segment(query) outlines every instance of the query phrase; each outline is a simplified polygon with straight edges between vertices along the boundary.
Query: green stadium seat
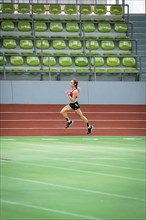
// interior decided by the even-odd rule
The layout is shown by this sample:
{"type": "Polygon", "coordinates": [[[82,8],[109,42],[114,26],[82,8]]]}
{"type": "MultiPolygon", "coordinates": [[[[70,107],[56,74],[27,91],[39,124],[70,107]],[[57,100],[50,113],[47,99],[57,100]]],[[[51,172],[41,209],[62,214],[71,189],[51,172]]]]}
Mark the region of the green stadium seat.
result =
{"type": "Polygon", "coordinates": [[[120,59],[117,57],[108,57],[107,60],[107,66],[114,67],[121,65],[120,64],[120,59]]]}
{"type": "Polygon", "coordinates": [[[88,73],[91,71],[87,68],[77,68],[76,71],[78,73],[85,73],[83,74],[88,73]]]}
{"type": "Polygon", "coordinates": [[[0,56],[0,66],[4,66],[2,65],[6,64],[6,58],[2,56],[0,56]]]}
{"type": "Polygon", "coordinates": [[[69,49],[78,50],[82,48],[82,46],[81,41],[77,40],[69,40],[69,41],[68,45],[69,49]]]}
{"type": "Polygon", "coordinates": [[[63,28],[63,27],[62,23],[56,22],[51,22],[50,25],[50,31],[53,32],[62,32],[63,28]]]}
{"type": "Polygon", "coordinates": [[[115,74],[123,72],[122,71],[122,69],[115,68],[114,68],[107,69],[107,72],[110,73],[115,73],[115,74]]]}
{"type": "Polygon", "coordinates": [[[100,68],[96,68],[91,70],[94,72],[95,71],[98,75],[101,74],[108,72],[107,71],[107,69],[100,68]]]}
{"type": "Polygon", "coordinates": [[[46,10],[44,5],[42,4],[36,4],[38,5],[33,5],[33,12],[37,14],[44,14],[46,10]]]}
{"type": "Polygon", "coordinates": [[[57,5],[50,5],[49,8],[49,13],[52,14],[60,14],[61,12],[61,7],[58,3],[57,5]]]}
{"type": "Polygon", "coordinates": [[[28,39],[24,40],[20,40],[20,48],[23,49],[32,49],[33,48],[33,44],[32,40],[26,40],[28,39]]]}
{"type": "Polygon", "coordinates": [[[34,56],[28,56],[30,57],[26,57],[26,62],[28,66],[39,66],[40,65],[40,61],[38,57],[34,56]]]}
{"type": "Polygon", "coordinates": [[[11,56],[10,59],[10,64],[16,66],[20,66],[24,64],[24,61],[22,56],[11,56]]]}
{"type": "Polygon", "coordinates": [[[116,23],[114,26],[114,31],[120,33],[126,33],[128,29],[127,26],[127,24],[125,23],[116,23]]]}
{"type": "Polygon", "coordinates": [[[53,40],[53,48],[55,49],[62,50],[60,49],[65,49],[66,48],[66,44],[64,40],[53,40]]]}
{"type": "Polygon", "coordinates": [[[78,6],[74,5],[68,4],[70,5],[66,5],[65,4],[64,9],[65,14],[72,15],[77,13],[77,7],[78,6]]]}
{"type": "Polygon", "coordinates": [[[59,57],[59,65],[62,66],[66,67],[67,66],[72,66],[72,61],[71,57],[59,57]]]}
{"type": "Polygon", "coordinates": [[[18,22],[18,30],[24,32],[31,31],[31,26],[29,22],[18,22]]]}
{"type": "Polygon", "coordinates": [[[99,23],[98,26],[98,31],[100,32],[107,33],[105,32],[110,32],[111,31],[111,27],[110,23],[99,23]]]}
{"type": "Polygon", "coordinates": [[[43,65],[46,66],[55,66],[56,65],[56,61],[55,57],[43,57],[43,65]]]}
{"type": "Polygon", "coordinates": [[[104,66],[104,61],[103,57],[92,57],[91,60],[91,65],[94,66],[99,67],[100,66],[104,66]]]}
{"type": "Polygon", "coordinates": [[[21,15],[22,14],[30,13],[30,5],[28,4],[18,4],[18,11],[21,15]]]}
{"type": "Polygon", "coordinates": [[[98,41],[94,40],[89,40],[91,41],[87,40],[85,45],[86,47],[86,49],[93,50],[97,50],[99,47],[98,41]]]}
{"type": "Polygon", "coordinates": [[[136,65],[136,61],[134,57],[124,57],[122,60],[122,65],[126,67],[135,67],[136,65]]]}
{"type": "Polygon", "coordinates": [[[88,66],[88,61],[87,57],[75,57],[75,65],[81,67],[88,66]]]}
{"type": "Polygon", "coordinates": [[[3,47],[7,49],[15,49],[17,45],[16,44],[16,40],[12,39],[4,39],[3,42],[3,47]]]}
{"type": "Polygon", "coordinates": [[[61,72],[65,73],[63,72],[67,73],[71,73],[74,72],[74,69],[70,68],[72,69],[68,68],[62,68],[64,69],[60,69],[60,73],[61,72]]]}
{"type": "Polygon", "coordinates": [[[116,47],[115,46],[113,41],[102,41],[101,44],[101,48],[104,50],[112,50],[116,47]]]}
{"type": "Polygon", "coordinates": [[[112,5],[110,8],[110,14],[113,15],[122,15],[123,12],[122,7],[123,6],[117,5],[112,5]]]}
{"type": "Polygon", "coordinates": [[[47,31],[47,26],[45,22],[36,22],[34,25],[36,33],[37,32],[43,32],[47,31]]]}
{"type": "Polygon", "coordinates": [[[84,23],[83,26],[83,31],[86,32],[94,32],[95,30],[95,25],[92,23],[84,23]]]}
{"type": "Polygon", "coordinates": [[[78,32],[79,30],[79,25],[78,24],[74,22],[75,23],[67,23],[66,26],[66,31],[69,32],[78,32]]]}
{"type": "Polygon", "coordinates": [[[10,14],[14,13],[15,9],[14,5],[12,4],[2,4],[2,8],[0,9],[2,9],[2,13],[6,13],[10,14]]]}
{"type": "Polygon", "coordinates": [[[126,73],[139,73],[139,70],[135,68],[125,68],[124,71],[126,73]]]}
{"type": "Polygon", "coordinates": [[[39,49],[49,49],[49,41],[47,40],[36,40],[36,48],[39,49]]]}
{"type": "Polygon", "coordinates": [[[132,45],[131,41],[119,41],[119,49],[124,50],[131,50],[132,49],[132,45]]]}
{"type": "Polygon", "coordinates": [[[107,13],[107,9],[106,6],[102,5],[97,5],[95,6],[94,7],[94,13],[98,15],[105,15],[107,13]]]}
{"type": "Polygon", "coordinates": [[[86,15],[88,15],[92,13],[92,9],[90,5],[81,5],[81,14],[86,15]]]}
{"type": "Polygon", "coordinates": [[[10,21],[4,21],[1,23],[1,27],[3,31],[14,31],[14,23],[10,21]]]}

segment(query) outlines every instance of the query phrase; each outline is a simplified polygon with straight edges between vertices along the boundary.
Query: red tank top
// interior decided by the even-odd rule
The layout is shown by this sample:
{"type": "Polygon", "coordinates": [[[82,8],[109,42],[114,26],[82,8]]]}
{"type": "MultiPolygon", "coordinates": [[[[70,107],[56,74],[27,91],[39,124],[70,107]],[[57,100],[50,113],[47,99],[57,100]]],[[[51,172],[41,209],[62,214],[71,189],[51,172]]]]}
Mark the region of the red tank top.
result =
{"type": "MultiPolygon", "coordinates": [[[[76,88],[70,91],[70,95],[72,98],[74,90],[76,90],[76,88]]],[[[77,96],[76,97],[77,99],[77,96]]]]}

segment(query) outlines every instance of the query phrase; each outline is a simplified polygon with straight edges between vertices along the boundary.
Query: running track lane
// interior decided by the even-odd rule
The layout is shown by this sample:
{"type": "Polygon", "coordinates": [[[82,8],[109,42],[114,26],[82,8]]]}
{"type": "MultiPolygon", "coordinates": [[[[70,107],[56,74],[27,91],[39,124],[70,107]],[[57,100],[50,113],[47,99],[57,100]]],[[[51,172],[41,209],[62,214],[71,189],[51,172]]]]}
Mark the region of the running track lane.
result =
{"type": "MultiPolygon", "coordinates": [[[[0,127],[1,136],[82,136],[87,135],[87,128],[86,126],[73,111],[70,111],[69,116],[75,121],[71,128],[65,129],[66,122],[61,116],[59,112],[62,109],[63,105],[43,105],[5,104],[1,104],[0,127]]],[[[94,125],[92,136],[146,136],[146,105],[82,105],[81,108],[85,116],[89,119],[90,123],[94,125]]]]}

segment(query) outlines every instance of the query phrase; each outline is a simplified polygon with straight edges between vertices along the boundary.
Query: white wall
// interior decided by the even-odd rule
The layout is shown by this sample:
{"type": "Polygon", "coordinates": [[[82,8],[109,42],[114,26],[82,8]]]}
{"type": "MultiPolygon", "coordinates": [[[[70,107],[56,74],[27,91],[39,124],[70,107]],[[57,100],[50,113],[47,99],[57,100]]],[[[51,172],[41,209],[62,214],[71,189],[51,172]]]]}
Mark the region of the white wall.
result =
{"type": "MultiPolygon", "coordinates": [[[[65,90],[70,88],[69,81],[10,81],[0,81],[0,93],[1,91],[0,99],[0,103],[7,104],[13,103],[14,104],[63,104],[68,102],[68,99],[65,94],[65,90]]],[[[87,82],[83,81],[85,82],[80,82],[81,94],[80,92],[79,102],[82,104],[146,104],[146,82],[87,82]]]]}

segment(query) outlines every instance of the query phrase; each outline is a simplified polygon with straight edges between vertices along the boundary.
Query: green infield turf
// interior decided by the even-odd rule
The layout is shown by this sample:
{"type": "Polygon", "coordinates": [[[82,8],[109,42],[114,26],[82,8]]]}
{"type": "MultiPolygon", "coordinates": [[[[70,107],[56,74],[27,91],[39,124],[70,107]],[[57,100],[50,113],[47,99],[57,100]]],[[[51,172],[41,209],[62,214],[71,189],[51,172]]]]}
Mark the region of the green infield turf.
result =
{"type": "Polygon", "coordinates": [[[1,211],[0,209],[1,220],[74,220],[78,219],[87,220],[146,220],[145,206],[146,204],[145,169],[145,159],[146,141],[145,137],[66,137],[60,137],[1,137],[1,144],[1,211]]]}

